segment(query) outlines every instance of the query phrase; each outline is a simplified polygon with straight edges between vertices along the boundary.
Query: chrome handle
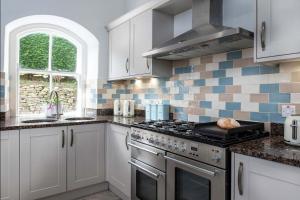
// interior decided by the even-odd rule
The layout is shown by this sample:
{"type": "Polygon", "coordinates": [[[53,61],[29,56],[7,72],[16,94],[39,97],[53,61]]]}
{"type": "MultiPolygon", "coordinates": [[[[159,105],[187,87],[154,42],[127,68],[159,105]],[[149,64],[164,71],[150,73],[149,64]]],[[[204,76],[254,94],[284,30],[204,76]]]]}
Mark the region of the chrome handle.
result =
{"type": "Polygon", "coordinates": [[[126,149],[129,150],[128,142],[128,138],[129,134],[128,131],[125,138],[125,141],[126,149]]]}
{"type": "Polygon", "coordinates": [[[242,182],[243,176],[243,164],[244,163],[240,162],[238,172],[238,187],[239,195],[242,196],[243,194],[243,182],[242,184],[243,180],[242,182]]]}
{"type": "Polygon", "coordinates": [[[261,40],[261,45],[262,51],[264,51],[266,47],[266,23],[264,20],[261,25],[261,30],[260,34],[261,40]]]}
{"type": "Polygon", "coordinates": [[[198,171],[206,174],[210,176],[215,176],[216,174],[216,172],[201,168],[187,163],[176,159],[172,158],[168,156],[164,156],[164,158],[167,158],[165,159],[170,160],[179,164],[181,164],[187,167],[194,169],[198,171]]]}
{"type": "Polygon", "coordinates": [[[149,61],[147,57],[146,59],[146,64],[148,71],[150,68],[149,61]]]}
{"type": "Polygon", "coordinates": [[[155,152],[142,147],[140,147],[131,143],[128,143],[129,146],[134,147],[136,148],[147,152],[158,156],[160,154],[157,152],[155,152]]]}
{"type": "Polygon", "coordinates": [[[297,120],[293,120],[292,123],[291,128],[292,126],[292,138],[293,140],[297,140],[298,125],[298,124],[297,120]]]}
{"type": "Polygon", "coordinates": [[[127,58],[126,61],[125,65],[126,69],[127,74],[129,71],[128,65],[129,63],[129,58],[127,58]]]}
{"type": "Polygon", "coordinates": [[[71,129],[71,140],[70,145],[72,148],[74,141],[74,131],[75,130],[71,129]]]}
{"type": "Polygon", "coordinates": [[[64,148],[65,144],[65,133],[63,129],[62,131],[62,148],[64,148]]]}
{"type": "Polygon", "coordinates": [[[145,168],[138,165],[137,164],[130,161],[128,161],[128,163],[146,172],[152,175],[157,178],[159,177],[159,174],[157,174],[145,168]]]}

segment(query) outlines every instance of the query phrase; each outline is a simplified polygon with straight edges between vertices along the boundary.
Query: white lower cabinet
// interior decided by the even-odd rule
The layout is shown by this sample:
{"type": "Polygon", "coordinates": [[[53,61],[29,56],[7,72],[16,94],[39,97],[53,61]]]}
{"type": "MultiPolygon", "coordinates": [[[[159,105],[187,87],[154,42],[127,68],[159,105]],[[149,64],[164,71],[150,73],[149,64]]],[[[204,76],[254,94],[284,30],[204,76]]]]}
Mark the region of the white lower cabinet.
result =
{"type": "Polygon", "coordinates": [[[232,168],[233,177],[232,182],[232,200],[299,200],[300,196],[300,168],[265,160],[247,156],[242,155],[233,153],[232,159],[233,157],[232,168]]]}
{"type": "Polygon", "coordinates": [[[36,199],[56,194],[61,193],[66,191],[66,171],[67,127],[53,127],[49,128],[27,129],[20,131],[20,193],[21,200],[29,200],[36,199]]]}
{"type": "Polygon", "coordinates": [[[107,141],[106,139],[107,145],[107,181],[130,199],[131,185],[131,169],[128,163],[130,159],[130,149],[128,145],[129,138],[130,132],[130,128],[128,128],[121,126],[110,124],[107,127],[107,141]]]}
{"type": "Polygon", "coordinates": [[[105,181],[105,124],[94,124],[90,125],[82,125],[66,127],[57,127],[30,129],[20,130],[20,196],[21,200],[30,200],[37,199],[57,194],[91,185],[105,181]]]}
{"type": "Polygon", "coordinates": [[[1,146],[0,153],[1,158],[0,162],[1,166],[0,167],[1,171],[0,194],[0,199],[3,200],[18,200],[19,198],[19,131],[0,131],[0,148],[1,146]]]}
{"type": "Polygon", "coordinates": [[[105,181],[105,124],[91,124],[93,125],[75,126],[68,127],[68,141],[67,176],[67,189],[71,190],[87,186],[105,181]]]}

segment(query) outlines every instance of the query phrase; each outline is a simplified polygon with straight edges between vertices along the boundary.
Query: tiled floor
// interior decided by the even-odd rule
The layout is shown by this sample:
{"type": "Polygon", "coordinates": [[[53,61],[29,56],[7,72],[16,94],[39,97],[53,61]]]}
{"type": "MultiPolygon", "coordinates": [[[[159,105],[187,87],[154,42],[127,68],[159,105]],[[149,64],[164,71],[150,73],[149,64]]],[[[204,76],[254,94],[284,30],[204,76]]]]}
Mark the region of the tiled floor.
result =
{"type": "Polygon", "coordinates": [[[121,199],[116,196],[116,195],[109,191],[104,191],[106,192],[97,193],[93,195],[89,196],[79,199],[77,200],[119,200],[121,199]]]}

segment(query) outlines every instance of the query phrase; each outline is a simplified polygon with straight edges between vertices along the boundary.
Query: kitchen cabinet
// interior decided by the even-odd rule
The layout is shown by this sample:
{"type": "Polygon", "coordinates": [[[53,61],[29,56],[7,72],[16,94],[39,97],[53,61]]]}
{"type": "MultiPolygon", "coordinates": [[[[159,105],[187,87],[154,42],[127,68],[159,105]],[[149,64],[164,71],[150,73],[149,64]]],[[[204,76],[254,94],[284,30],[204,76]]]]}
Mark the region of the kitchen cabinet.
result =
{"type": "Polygon", "coordinates": [[[61,193],[66,191],[66,163],[67,141],[67,127],[53,127],[47,128],[28,129],[20,130],[20,196],[21,200],[29,200],[36,199],[56,194],[61,193]]]}
{"type": "Polygon", "coordinates": [[[232,181],[232,200],[281,200],[285,199],[292,200],[298,200],[300,195],[300,168],[269,161],[247,156],[242,155],[234,153],[232,157],[233,160],[232,169],[233,176],[232,181]]]}
{"type": "Polygon", "coordinates": [[[68,139],[67,170],[67,190],[71,190],[79,188],[98,183],[105,182],[105,124],[93,124],[91,125],[84,125],[72,126],[68,127],[68,139]]]}
{"type": "Polygon", "coordinates": [[[18,200],[19,198],[19,131],[1,131],[0,134],[0,148],[1,146],[0,153],[1,158],[0,162],[1,166],[0,167],[1,171],[0,198],[2,200],[18,200]]]}
{"type": "Polygon", "coordinates": [[[130,199],[131,183],[131,169],[128,163],[130,159],[130,149],[128,145],[130,130],[131,129],[126,127],[110,124],[107,127],[107,138],[106,143],[107,151],[106,159],[107,157],[107,181],[112,185],[117,188],[125,195],[130,199]]]}
{"type": "Polygon", "coordinates": [[[257,62],[276,61],[284,60],[289,59],[295,59],[300,57],[300,39],[299,35],[300,29],[300,14],[299,9],[300,5],[300,1],[296,0],[257,0],[256,13],[256,26],[255,49],[255,58],[257,62]]]}
{"type": "Polygon", "coordinates": [[[109,73],[110,79],[118,79],[124,77],[128,77],[129,75],[129,64],[130,39],[130,22],[128,21],[111,30],[109,34],[109,43],[110,51],[109,49],[110,54],[109,56],[110,62],[109,73]]]}
{"type": "Polygon", "coordinates": [[[171,17],[151,9],[140,13],[125,21],[109,30],[110,55],[109,76],[109,80],[126,79],[146,76],[148,77],[157,76],[166,77],[172,75],[172,69],[171,62],[169,61],[143,57],[142,54],[152,49],[168,39],[173,37],[173,29],[169,27],[163,30],[161,28],[164,22],[172,20],[171,17]]]}

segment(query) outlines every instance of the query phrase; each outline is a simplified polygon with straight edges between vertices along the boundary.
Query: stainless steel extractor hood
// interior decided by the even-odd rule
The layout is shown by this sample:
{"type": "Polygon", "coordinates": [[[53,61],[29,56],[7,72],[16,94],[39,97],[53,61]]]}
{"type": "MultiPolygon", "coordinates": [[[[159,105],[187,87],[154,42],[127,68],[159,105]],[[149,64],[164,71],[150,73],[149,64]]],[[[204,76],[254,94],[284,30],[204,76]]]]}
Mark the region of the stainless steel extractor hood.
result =
{"type": "Polygon", "coordinates": [[[168,60],[176,60],[223,52],[253,47],[253,40],[254,36],[253,32],[240,28],[223,27],[223,0],[193,0],[192,7],[192,30],[182,34],[169,41],[168,41],[157,47],[143,54],[144,57],[150,57],[168,60]]]}

